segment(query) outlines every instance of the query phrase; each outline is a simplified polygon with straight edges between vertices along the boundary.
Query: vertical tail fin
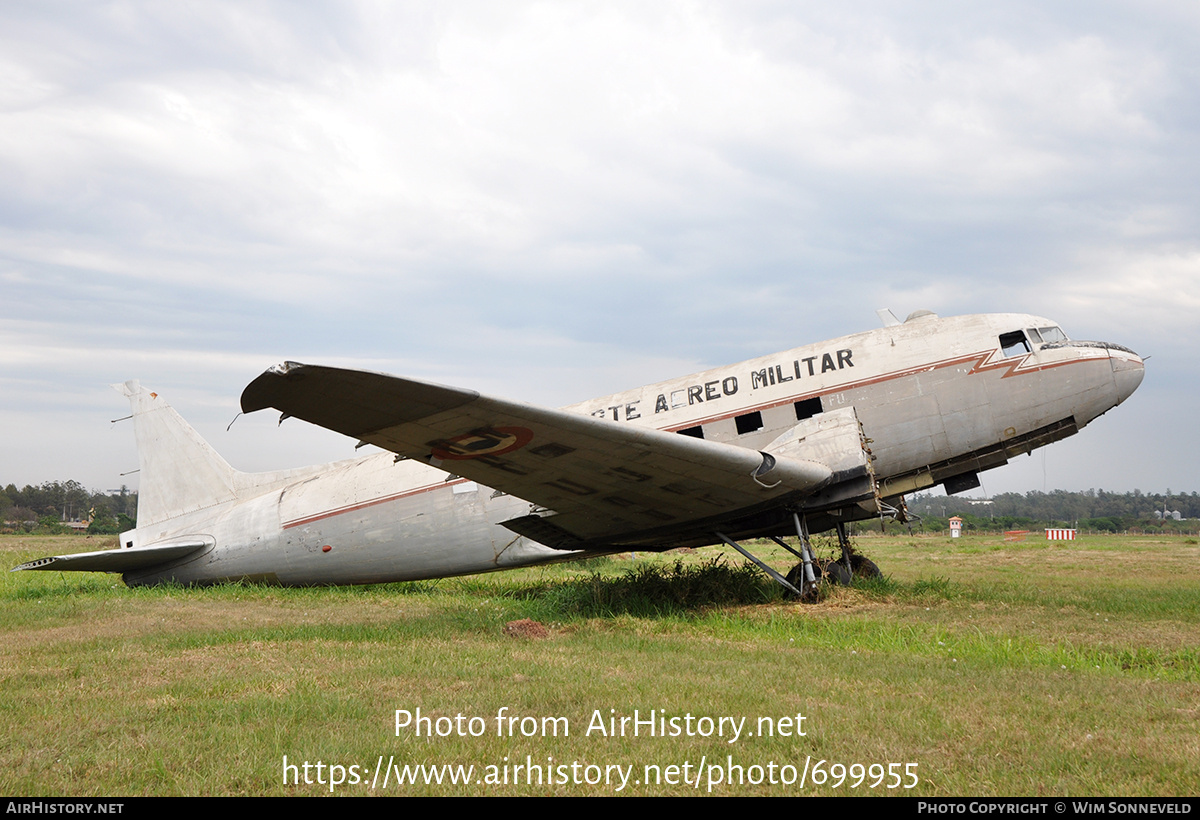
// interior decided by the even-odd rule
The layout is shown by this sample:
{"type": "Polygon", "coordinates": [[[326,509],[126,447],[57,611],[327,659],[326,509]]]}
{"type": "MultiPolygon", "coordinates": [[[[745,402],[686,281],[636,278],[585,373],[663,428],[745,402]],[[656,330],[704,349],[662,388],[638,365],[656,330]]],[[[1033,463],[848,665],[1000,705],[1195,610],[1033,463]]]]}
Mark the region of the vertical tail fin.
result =
{"type": "Polygon", "coordinates": [[[113,387],[130,399],[139,458],[138,527],[143,527],[234,498],[237,472],[172,408],[156,394],[143,388],[136,379],[113,387]]]}

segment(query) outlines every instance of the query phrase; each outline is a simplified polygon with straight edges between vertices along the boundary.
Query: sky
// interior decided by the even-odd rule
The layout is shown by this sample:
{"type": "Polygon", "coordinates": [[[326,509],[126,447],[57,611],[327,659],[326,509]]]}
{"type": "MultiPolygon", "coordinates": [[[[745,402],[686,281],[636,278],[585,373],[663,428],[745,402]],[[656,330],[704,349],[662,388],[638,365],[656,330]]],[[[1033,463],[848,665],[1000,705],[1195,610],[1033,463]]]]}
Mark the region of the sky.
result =
{"type": "Polygon", "coordinates": [[[1115,341],[1149,357],[1144,383],[1129,401],[1072,438],[983,475],[982,494],[1059,489],[1197,491],[1200,321],[1200,7],[1192,2],[858,2],[621,2],[295,3],[6,3],[0,6],[0,482],[24,485],[71,478],[99,491],[137,485],[135,446],[124,400],[107,385],[136,377],[171,403],[239,470],[266,470],[345,458],[354,451],[346,438],[265,412],[236,419],[241,389],[269,365],[290,360],[391,372],[553,407],[878,326],[877,307],[951,315],[1010,310],[1051,317],[1075,338],[1115,341]]]}

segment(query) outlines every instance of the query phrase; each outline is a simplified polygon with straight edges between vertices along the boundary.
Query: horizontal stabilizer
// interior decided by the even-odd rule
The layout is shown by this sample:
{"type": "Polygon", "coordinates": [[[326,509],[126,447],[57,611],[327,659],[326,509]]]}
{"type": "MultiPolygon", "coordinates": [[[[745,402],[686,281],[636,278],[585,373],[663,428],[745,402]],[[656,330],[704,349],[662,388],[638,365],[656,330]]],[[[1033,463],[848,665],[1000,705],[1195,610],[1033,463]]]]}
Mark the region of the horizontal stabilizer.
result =
{"type": "Polygon", "coordinates": [[[149,547],[95,551],[70,555],[45,557],[19,565],[10,571],[35,570],[112,572],[121,573],[147,569],[165,564],[211,548],[215,545],[215,538],[201,535],[178,538],[149,547]]]}

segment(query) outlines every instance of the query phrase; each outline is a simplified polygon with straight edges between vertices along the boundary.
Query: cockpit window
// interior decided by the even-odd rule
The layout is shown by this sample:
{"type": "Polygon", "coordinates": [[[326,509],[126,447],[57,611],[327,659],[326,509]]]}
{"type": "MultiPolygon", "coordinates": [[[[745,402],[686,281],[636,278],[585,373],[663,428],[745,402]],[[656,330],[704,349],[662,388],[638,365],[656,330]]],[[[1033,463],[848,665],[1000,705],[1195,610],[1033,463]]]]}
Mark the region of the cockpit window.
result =
{"type": "Polygon", "coordinates": [[[1038,344],[1042,343],[1042,338],[1036,329],[1029,328],[1025,331],[1030,341],[1035,344],[1038,344]]]}
{"type": "Polygon", "coordinates": [[[1004,356],[1009,357],[1031,353],[1031,349],[1023,331],[1018,330],[1013,332],[1002,334],[999,338],[1001,348],[1004,356]]]}
{"type": "Polygon", "coordinates": [[[1043,341],[1049,343],[1067,341],[1067,337],[1063,331],[1057,326],[1045,327],[1039,329],[1043,341]]]}

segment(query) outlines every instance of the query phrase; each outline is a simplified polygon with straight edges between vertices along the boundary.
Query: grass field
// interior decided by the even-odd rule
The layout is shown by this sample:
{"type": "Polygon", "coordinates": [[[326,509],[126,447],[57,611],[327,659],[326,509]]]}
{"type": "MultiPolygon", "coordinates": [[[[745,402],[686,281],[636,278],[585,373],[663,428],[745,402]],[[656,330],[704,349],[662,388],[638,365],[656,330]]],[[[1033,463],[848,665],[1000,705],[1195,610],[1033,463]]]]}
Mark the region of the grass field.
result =
{"type": "MultiPolygon", "coordinates": [[[[203,589],[126,589],[115,576],[5,572],[0,580],[0,793],[11,795],[278,795],[334,792],[344,794],[813,794],[1178,796],[1200,794],[1200,547],[1185,538],[1093,537],[1070,543],[1005,544],[999,537],[876,537],[857,542],[889,577],[866,587],[836,590],[815,606],[783,602],[772,584],[738,569],[743,559],[717,549],[608,559],[471,578],[364,588],[292,589],[232,585],[203,589]],[[635,716],[679,727],[674,736],[600,733],[595,720],[635,716]],[[396,709],[430,721],[396,730],[396,709]],[[506,623],[537,620],[531,634],[507,634],[506,623]],[[396,783],[406,773],[417,778],[441,773],[444,783],[396,783]],[[405,767],[474,766],[464,785],[459,769],[405,767]],[[381,758],[390,776],[370,783],[381,758]]],[[[105,543],[73,536],[2,536],[3,568],[43,555],[100,548],[105,543]]],[[[789,565],[781,549],[758,546],[778,569],[789,565]]]]}

